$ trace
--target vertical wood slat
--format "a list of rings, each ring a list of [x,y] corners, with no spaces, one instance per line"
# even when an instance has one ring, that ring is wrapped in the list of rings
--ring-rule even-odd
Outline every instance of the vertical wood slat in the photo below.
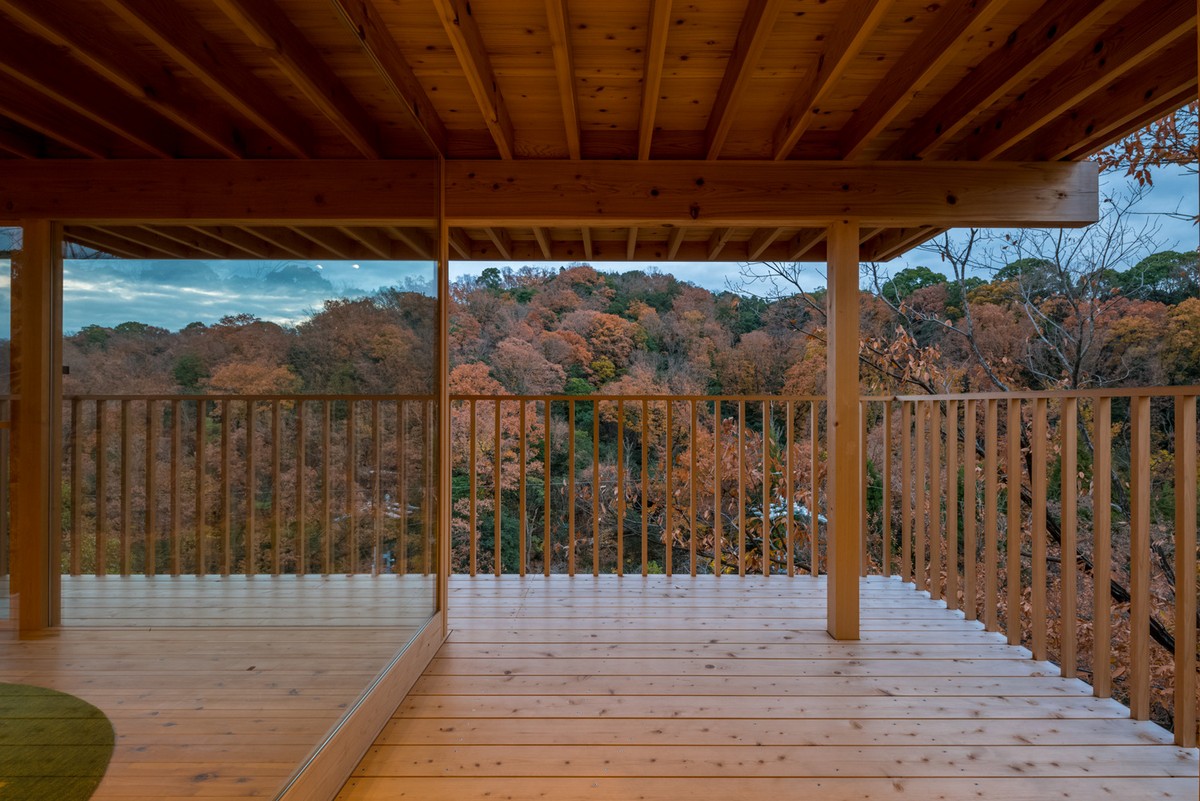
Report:
[[[928,445],[925,428],[925,421],[928,409],[926,402],[916,402],[914,410],[914,432],[915,458],[914,481],[915,486],[914,523],[914,565],[916,573],[916,588],[921,591],[928,589],[927,565],[927,549],[928,521],[927,517],[928,499],[928,490],[926,486],[926,455]]]
[[[592,471],[592,568],[593,577],[599,575],[600,506],[600,472],[599,439],[600,405],[598,401],[592,401],[593,418],[592,445],[593,454]]]
[[[568,523],[567,531],[568,541],[568,576],[574,576],[576,571],[575,522],[576,512],[576,488],[575,473],[576,469],[575,440],[575,431],[576,409],[574,400],[569,400],[568,405],[568,468],[567,493]]]
[[[477,517],[477,434],[476,401],[472,398],[468,403],[469,433],[468,437],[469,451],[468,461],[469,489],[468,524],[469,576],[477,576],[478,542]],[[399,444],[397,450],[397,463],[403,458]],[[397,413],[397,429],[401,427],[399,407]],[[405,516],[405,510],[401,509],[401,515]]]
[[[713,574],[719,576],[722,571],[722,558],[723,538],[721,512],[722,453],[721,448],[721,400],[714,400],[713,445],[714,464],[713,475],[713,517],[714,549]]]
[[[1007,403],[1007,454],[1006,467],[1007,503],[1006,521],[1007,525],[1006,556],[1007,610],[1006,633],[1009,644],[1020,645],[1022,637],[1021,614],[1021,571],[1020,548],[1022,535],[1020,490],[1021,484],[1021,400],[1010,398]]]
[[[1174,409],[1175,435],[1175,574],[1176,578],[1175,641],[1174,735],[1176,745],[1187,748],[1195,747],[1197,738],[1195,702],[1197,688],[1196,671],[1196,656],[1197,638],[1196,623],[1197,454],[1197,396],[1176,396]]]
[[[795,523],[794,474],[795,466],[793,460],[794,438],[794,403],[789,399],[785,405],[786,422],[785,429],[785,483],[784,492],[786,504],[785,522],[787,557],[787,572],[789,577],[795,577]]]
[[[617,517],[615,530],[616,534],[616,574],[622,577],[624,573],[624,531],[625,517],[624,476],[625,472],[624,453],[624,416],[623,401],[617,399],[616,403],[617,417],[617,454],[616,471],[617,501],[616,505]]]
[[[772,552],[771,548],[770,485],[772,470],[772,466],[770,458],[770,441],[771,403],[768,399],[763,404],[762,433],[762,522],[762,576],[770,576]]]
[[[868,571],[870,551],[868,533],[868,526],[867,501],[869,494],[867,460],[868,420],[868,406],[867,401],[863,400],[859,404],[859,479],[860,492],[859,503],[860,567],[860,577],[867,577]]]
[[[1031,616],[1030,622],[1033,658],[1038,661],[1044,661],[1047,657],[1047,580],[1046,503],[1048,494],[1046,458],[1048,402],[1046,398],[1038,397],[1034,402],[1031,442]]]
[[[641,520],[642,526],[641,549],[641,572],[644,577],[648,574],[649,504],[649,443],[650,435],[649,416],[650,408],[648,403],[644,398],[642,402],[641,457],[641,499],[642,515]]]
[[[347,401],[345,484],[345,509],[347,517],[347,572],[352,575],[359,571],[358,561],[359,550],[356,507],[357,493],[357,437],[356,402],[351,399]],[[428,518],[422,517],[423,525],[428,525]]]
[[[377,399],[371,401],[371,412],[373,475],[372,484],[373,522],[373,556],[372,560],[373,572],[378,576],[383,558],[383,535],[382,470],[382,432],[383,428],[380,403]]]
[[[256,443],[256,429],[257,405],[254,400],[246,400],[246,407],[246,515],[246,564],[244,572],[248,575],[255,575],[258,571],[257,504]],[[328,461],[328,448],[325,455]]]
[[[206,487],[206,433],[207,401],[201,399],[196,401],[196,420],[194,449],[195,461],[195,525],[196,535],[195,558],[195,575],[204,575],[207,570],[206,537],[206,505],[205,501]]]
[[[158,422],[156,412],[156,400],[148,399],[145,404],[146,421],[145,474],[145,520],[144,525],[145,547],[145,575],[154,576],[157,571],[157,464]],[[79,508],[73,502],[73,509]],[[73,478],[73,494],[75,481]],[[72,405],[74,411],[75,402]]]
[[[544,524],[542,554],[543,560],[543,572],[546,577],[550,576],[553,550],[552,545],[551,508],[551,486],[552,482],[551,459],[551,402],[546,398],[543,402],[543,484],[544,506]]]
[[[810,439],[811,443],[810,464],[810,501],[809,518],[811,561],[811,575],[815,576],[820,574],[819,557],[819,539],[820,535],[819,514],[819,469],[820,463],[818,402],[814,400],[810,404]]]
[[[1063,677],[1075,678],[1077,674],[1077,566],[1078,443],[1077,439],[1078,405],[1076,398],[1063,398],[1060,409],[1061,511],[1060,557],[1061,594],[1060,605],[1060,664]]]
[[[892,403],[886,400],[883,405],[883,446],[882,479],[881,538],[882,543],[881,560],[881,573],[886,578],[892,575],[891,555],[892,535],[892,476],[893,460]]]
[[[901,577],[904,582],[913,581],[913,513],[912,458],[913,402],[902,402],[901,409]]]
[[[1131,594],[1130,617],[1130,699],[1131,717],[1136,720],[1148,720],[1150,709],[1150,652],[1149,619],[1151,613],[1150,598],[1150,542],[1149,535],[1151,484],[1150,461],[1150,399],[1147,395],[1130,398],[1131,440],[1130,505],[1130,590]]]
[[[322,402],[322,496],[321,500],[323,521],[322,530],[322,573],[327,574],[332,572],[333,563],[332,502],[331,482],[332,478],[331,464],[332,446],[332,413],[331,402],[327,400]],[[401,520],[407,519],[406,507],[405,513]]]
[[[978,551],[977,532],[977,518],[978,494],[976,470],[977,466],[977,400],[967,400],[964,408],[963,488],[963,604],[967,620],[977,620],[977,555]]]
[[[998,610],[999,595],[998,578],[998,466],[998,400],[988,399],[985,403],[984,492],[984,586],[983,605],[985,628],[990,631],[999,631]]]
[[[673,512],[674,506],[673,489],[674,445],[673,412],[673,402],[668,399],[666,405],[665,425],[666,429],[666,446],[665,461],[666,465],[665,492],[664,568],[666,576],[670,577],[673,572]]]
[[[172,423],[171,440],[170,481],[171,511],[170,542],[169,546],[170,556],[170,573],[174,576],[180,575],[182,567],[181,562],[182,476],[180,467],[182,463],[182,425],[180,415],[180,403],[177,399],[171,401],[171,419]]]
[[[96,472],[96,502],[95,560],[94,571],[96,576],[104,576],[107,572],[108,525],[107,506],[107,441],[106,402],[102,400],[96,400],[96,454],[95,458]]]
[[[1093,581],[1093,670],[1092,683],[1095,696],[1102,698],[1111,697],[1111,594],[1109,590],[1111,581],[1111,465],[1112,453],[1111,398],[1101,397],[1096,400],[1093,408],[1095,449],[1094,453],[1092,491],[1094,556]]]
[[[70,422],[71,430],[70,446],[71,452],[70,482],[71,486],[71,519],[69,568],[71,576],[79,576],[82,571],[81,553],[82,549],[82,460],[83,456],[82,409],[82,401],[77,398],[71,400]],[[6,452],[2,459],[7,464],[8,456]],[[0,558],[7,560],[8,554],[4,553]],[[0,515],[6,521],[8,515]],[[3,486],[7,490],[7,481]],[[2,432],[7,437],[8,431]],[[147,498],[154,497],[148,493]]]
[[[689,509],[689,571],[691,576],[696,576],[697,570],[697,499],[698,471],[697,467],[698,457],[697,449],[698,415],[697,403],[694,399],[690,401],[690,416],[689,445],[690,462],[689,481],[690,498]]]
[[[408,425],[408,403],[398,399],[396,411],[397,426],[396,435],[397,484],[399,519],[397,547],[397,562],[399,575],[406,575],[408,571],[409,527],[408,496],[409,492]]]
[[[942,520],[942,489],[941,416],[940,401],[933,401],[928,405],[929,459],[928,471],[929,483],[929,501],[927,514],[929,537],[929,587],[932,599],[937,600],[941,598],[942,581],[941,577],[944,560],[945,542]]]
[[[527,542],[528,537],[527,522],[527,470],[527,436],[526,425],[527,401],[523,399],[519,401],[518,418],[519,431],[518,438],[518,484],[519,488],[518,503],[519,515],[518,572],[521,577],[526,576],[528,559]]]
[[[308,548],[306,524],[307,508],[307,429],[305,416],[306,404],[302,398],[295,402],[296,422],[295,445],[295,508],[296,530],[296,575],[307,575],[309,571],[308,560]]]
[[[948,608],[954,610],[959,609],[959,584],[958,493],[959,489],[958,474],[958,453],[959,405],[957,401],[948,401],[946,409],[945,421],[946,431],[945,462],[946,470],[945,536],[946,548],[946,590],[945,594]]]
[[[120,575],[130,576],[132,564],[132,446],[131,400],[125,399],[120,402],[121,423],[120,434],[121,442],[120,487],[121,496],[120,501]]]
[[[745,562],[746,554],[746,524],[745,507],[746,503],[745,488],[746,482],[745,457],[745,431],[746,427],[745,414],[745,401],[738,401],[738,467],[739,471],[738,484],[738,515],[739,521],[738,532],[738,576],[745,576],[746,568]]]
[[[230,411],[230,400],[224,399],[220,404],[221,425],[220,442],[220,471],[221,493],[220,525],[222,550],[220,562],[222,576],[229,576],[232,571],[232,549],[231,468],[230,445],[231,434]],[[301,482],[297,479],[296,485],[301,487]]]
[[[281,483],[281,417],[280,402],[274,399],[271,404],[271,552],[272,575],[280,575],[282,571],[281,534],[282,505],[280,495]]]
[[[500,577],[502,569],[501,515],[502,511],[502,460],[503,462],[501,431],[501,401],[497,399],[493,402],[494,408],[493,492],[493,539],[493,566],[495,575]]]

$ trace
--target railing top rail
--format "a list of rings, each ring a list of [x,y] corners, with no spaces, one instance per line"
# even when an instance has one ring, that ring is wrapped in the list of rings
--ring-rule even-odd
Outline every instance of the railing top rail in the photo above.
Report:
[[[864,401],[895,401],[904,402],[925,401],[1027,399],[1090,398],[1181,397],[1200,396],[1200,386],[1121,387],[1063,390],[1045,390],[1039,391],[1021,390],[1002,392],[986,392],[919,395],[899,395],[887,397],[863,398]]]
[[[500,394],[461,395],[453,394],[449,397],[452,402],[469,401],[517,401],[536,402],[547,401],[556,403],[573,401],[580,402],[614,402],[618,401],[635,402],[687,402],[694,401],[749,402],[782,401],[805,402],[825,402],[825,396],[789,395],[708,395],[676,394],[660,395],[634,394],[610,395],[600,394],[578,395],[536,395]]]
[[[102,401],[214,401],[264,402],[287,401],[291,402],[352,401],[438,401],[438,395],[356,394],[315,394],[297,393],[295,394],[264,394],[260,395],[238,394],[63,394],[63,400]]]

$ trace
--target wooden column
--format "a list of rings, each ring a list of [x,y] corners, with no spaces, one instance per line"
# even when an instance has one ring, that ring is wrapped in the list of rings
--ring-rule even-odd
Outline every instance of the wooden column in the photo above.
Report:
[[[58,549],[55,469],[58,410],[57,399],[62,394],[59,339],[59,304],[61,280],[61,225],[40,219],[24,221],[23,251],[13,265],[12,332],[12,393],[17,399],[12,412],[12,490],[11,494],[12,592],[17,596],[19,632],[24,636],[57,624]]]
[[[451,470],[449,374],[449,341],[448,337],[450,306],[449,267],[449,232],[445,210],[445,161],[441,160],[439,166],[437,268],[437,330],[436,387],[438,395],[437,430],[437,587],[437,609],[441,614],[441,637],[443,641],[448,635],[448,585],[451,568]]]
[[[828,505],[828,632],[838,640],[857,640],[859,636],[859,572],[861,541],[859,530],[861,494],[859,464],[860,443],[859,438],[859,226],[857,221],[838,221],[828,228],[827,324],[828,482],[827,491]]]

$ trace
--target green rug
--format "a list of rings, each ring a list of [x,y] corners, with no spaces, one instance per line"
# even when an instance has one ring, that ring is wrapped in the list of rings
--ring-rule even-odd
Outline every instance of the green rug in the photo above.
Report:
[[[85,801],[90,798],[104,774],[113,752],[114,730],[109,720],[99,709],[76,697],[48,689],[29,685],[0,683],[0,801]]]

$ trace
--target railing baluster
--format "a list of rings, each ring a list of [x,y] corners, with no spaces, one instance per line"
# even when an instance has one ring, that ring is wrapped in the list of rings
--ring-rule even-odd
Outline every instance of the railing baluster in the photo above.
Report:
[[[673,427],[673,403],[669,398],[666,402],[665,424],[666,428],[666,444],[665,511],[664,553],[664,568],[667,578],[673,575],[673,512],[674,508],[673,481],[674,432]]]
[[[901,577],[904,582],[913,581],[913,511],[912,458],[913,402],[901,401]]]
[[[1112,558],[1111,553],[1111,469],[1112,461],[1111,398],[1101,397],[1096,399],[1093,410],[1095,447],[1094,452],[1092,490],[1094,555],[1093,584],[1093,674],[1092,681],[1094,693],[1099,698],[1111,697],[1111,595],[1110,591]]]
[[[772,467],[770,457],[770,425],[771,405],[769,400],[763,401],[762,433],[762,506],[761,518],[762,532],[762,573],[764,577],[770,576],[772,555],[771,536],[770,491],[770,480]]]
[[[1077,437],[1078,411],[1077,398],[1063,398],[1060,412],[1061,496],[1060,595],[1060,663],[1063,677],[1075,678],[1077,673],[1077,565],[1078,443]]]
[[[1149,618],[1151,613],[1150,598],[1150,540],[1149,535],[1151,484],[1150,461],[1150,397],[1136,396],[1130,399],[1131,436],[1130,509],[1130,699],[1131,717],[1136,720],[1148,720],[1150,709],[1150,653]]]
[[[373,546],[372,569],[373,575],[379,575],[383,556],[382,552],[383,542],[382,534],[383,524],[382,479],[382,424],[380,402],[376,399],[372,399],[371,405],[372,450],[373,468],[372,486],[373,524]]]
[[[296,425],[295,446],[295,476],[296,562],[296,574],[301,576],[308,575],[308,559],[306,522],[307,506],[306,502],[307,474],[305,403],[302,398],[295,402]]]
[[[257,498],[256,451],[256,421],[257,403],[249,398],[246,402],[246,453],[245,459],[246,479],[246,511],[245,538],[246,563],[244,571],[247,575],[257,575],[259,567],[259,559],[257,529]]]
[[[1007,622],[1006,631],[1009,644],[1018,645],[1022,642],[1021,608],[1022,593],[1021,586],[1021,567],[1020,552],[1022,532],[1020,489],[1021,485],[1021,400],[1010,398],[1007,403],[1007,459],[1006,463],[1007,495],[1007,551],[1006,555],[1007,607]]]
[[[232,534],[230,441],[231,435],[230,412],[230,401],[224,398],[220,403],[221,426],[220,453],[221,513],[220,517],[222,554],[220,560],[222,576],[229,576],[232,571]]]
[[[145,521],[144,525],[145,547],[145,575],[154,576],[157,571],[157,448],[158,441],[157,418],[155,411],[156,401],[148,398],[145,404],[146,416],[145,479]],[[73,474],[72,490],[74,498],[76,478]],[[74,411],[77,402],[73,402],[72,407]],[[73,509],[79,508],[73,502]],[[73,461],[73,470],[77,463]]]
[[[495,575],[500,577],[502,570],[501,535],[502,493],[502,462],[501,417],[501,402],[498,398],[494,403],[494,446],[493,471],[494,539],[493,558]]]
[[[526,420],[527,402],[523,398],[519,403],[518,421],[519,429],[518,441],[519,445],[518,454],[519,500],[519,538],[518,549],[519,573],[522,577],[526,575],[528,558],[527,547],[527,494],[526,489],[527,441]]]
[[[931,401],[928,407],[929,417],[928,425],[930,449],[929,456],[929,501],[928,512],[929,544],[929,587],[932,600],[940,600],[942,593],[942,583],[941,578],[945,545],[942,522],[942,493],[941,416],[940,401]]]
[[[713,444],[714,463],[713,472],[713,522],[714,544],[713,575],[719,576],[722,572],[722,561],[723,537],[721,515],[721,464],[722,460],[721,443],[721,402],[718,398],[714,401]]]
[[[624,456],[624,422],[623,401],[617,399],[616,403],[617,415],[617,453],[616,474],[617,496],[616,548],[617,556],[616,573],[619,577],[624,575],[624,535],[625,513],[624,482],[625,467]]]
[[[745,446],[746,418],[745,401],[738,401],[738,464],[739,468],[738,485],[738,503],[739,525],[738,554],[738,576],[746,576],[746,516],[745,512],[746,500],[746,450]]]
[[[1043,396],[1034,400],[1033,421],[1031,435],[1031,623],[1032,652],[1034,660],[1043,661],[1047,658],[1047,577],[1046,508],[1047,494],[1046,442],[1048,429],[1047,420],[1047,401]]]
[[[468,524],[469,576],[477,576],[478,539],[477,520],[477,436],[476,401],[472,398],[468,403],[469,429],[468,444],[469,448],[468,461],[469,489]],[[397,451],[397,461],[402,460],[401,449],[398,438]],[[398,431],[401,425],[398,401],[397,421]],[[401,515],[405,515],[405,510],[401,510]]]
[[[926,454],[928,445],[924,425],[927,412],[927,402],[918,402],[915,406],[915,433],[914,437],[916,449],[915,477],[914,481],[916,494],[915,513],[915,527],[914,562],[916,578],[916,588],[921,591],[928,589],[927,570],[928,564],[926,551],[928,528],[927,512],[928,502],[928,490],[926,486]]]
[[[178,399],[171,401],[171,419],[172,423],[170,472],[171,516],[170,541],[170,574],[178,577],[182,571],[181,558],[182,478],[180,467],[182,462],[182,426],[180,412],[182,408]],[[98,469],[97,478],[101,474]]]
[[[892,484],[891,477],[893,462],[892,402],[885,400],[883,406],[883,451],[882,484],[881,535],[881,573],[885,578],[892,576],[891,555],[892,533]]]
[[[1174,732],[1176,745],[1186,748],[1195,747],[1197,738],[1195,703],[1197,685],[1196,674],[1196,650],[1197,646],[1196,613],[1197,462],[1197,396],[1176,396],[1175,403],[1175,561],[1175,645]]]
[[[816,576],[820,574],[819,557],[819,466],[820,462],[818,404],[814,399],[810,404],[810,423],[809,430],[811,446],[810,461],[810,497],[809,520],[811,563],[811,575]]]
[[[568,537],[568,575],[574,577],[576,570],[575,520],[576,516],[576,458],[575,454],[576,412],[575,400],[571,399],[568,403],[568,477],[567,481]]]
[[[79,576],[83,570],[81,556],[83,511],[81,506],[82,502],[82,479],[83,437],[81,429],[82,423],[82,402],[77,398],[71,400],[70,413],[71,436],[70,440],[71,456],[70,489],[71,501],[71,517],[70,540],[69,571],[72,576]],[[6,451],[2,457],[4,461],[8,462],[8,455]],[[7,513],[0,514],[0,518],[7,519]],[[7,492],[8,486],[6,482],[3,487]]]
[[[649,418],[650,406],[643,398],[641,412],[641,493],[640,498],[642,510],[641,520],[642,526],[641,549],[641,571],[643,576],[648,575],[649,502],[649,478],[648,467],[650,431]]]
[[[946,497],[945,514],[946,568],[946,597],[947,607],[953,611],[959,608],[958,508],[958,401],[948,401],[945,420],[946,428]]]
[[[206,487],[206,418],[207,414],[206,401],[199,398],[196,402],[196,421],[194,451],[195,459],[195,527],[196,531],[195,564],[196,575],[204,575],[207,570],[205,497]]]
[[[95,560],[94,571],[97,576],[103,576],[107,574],[108,524],[107,511],[107,443],[106,402],[98,399],[96,405],[96,501]]]
[[[552,472],[551,467],[551,401],[546,397],[543,401],[543,469],[544,522],[542,555],[543,559],[543,575],[548,578],[551,574],[552,549],[551,498]]]
[[[999,631],[998,612],[998,505],[998,400],[988,399],[985,403],[984,505],[984,610],[985,628],[990,631]]]
[[[963,506],[963,605],[967,620],[977,620],[977,555],[978,551],[977,534],[977,478],[976,474],[977,458],[976,450],[977,434],[977,401],[967,400],[964,411],[964,422],[963,471],[964,477]]]
[[[794,408],[792,400],[788,400],[785,404],[785,412],[786,416],[785,433],[786,448],[785,457],[785,483],[784,492],[786,501],[785,532],[787,555],[787,572],[789,577],[794,577],[795,573],[794,486],[794,468],[793,459],[794,437]]]
[[[120,575],[129,576],[132,568],[132,515],[131,511],[132,493],[132,441],[131,418],[131,400],[123,399],[120,404],[121,419],[120,504]]]

